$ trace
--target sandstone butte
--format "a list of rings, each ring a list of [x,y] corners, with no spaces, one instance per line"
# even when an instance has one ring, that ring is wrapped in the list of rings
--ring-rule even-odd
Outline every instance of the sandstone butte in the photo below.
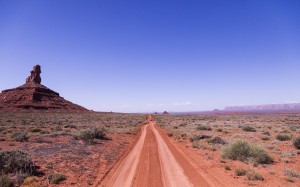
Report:
[[[41,66],[36,64],[31,72],[30,76],[26,78],[26,83],[23,85],[16,88],[4,90],[0,93],[0,111],[13,112],[32,112],[36,111],[36,112],[40,111],[53,112],[86,112],[90,111],[83,107],[66,100],[62,97],[56,92],[52,90],[41,84],[41,76],[40,78],[41,70]]]

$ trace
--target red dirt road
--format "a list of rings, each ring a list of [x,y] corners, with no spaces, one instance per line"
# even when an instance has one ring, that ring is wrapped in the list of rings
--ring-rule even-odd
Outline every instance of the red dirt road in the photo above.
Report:
[[[203,174],[199,173],[185,157],[169,139],[169,137],[157,126],[155,122],[150,122],[152,116],[148,116],[149,123],[141,128],[141,132],[132,147],[110,171],[98,186],[117,187],[128,187],[132,186],[136,187],[147,186],[159,186],[172,187],[178,186],[182,187],[197,186],[217,186],[216,181],[207,181]]]

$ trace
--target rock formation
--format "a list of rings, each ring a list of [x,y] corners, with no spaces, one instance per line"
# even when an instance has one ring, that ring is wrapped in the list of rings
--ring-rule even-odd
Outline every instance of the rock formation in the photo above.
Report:
[[[11,111],[15,112],[22,111],[41,111],[39,110],[48,111],[59,111],[74,112],[89,111],[83,107],[82,107],[64,99],[64,98],[60,97],[59,93],[52,90],[41,84],[41,76],[40,78],[41,70],[41,66],[39,65],[34,66],[30,76],[26,79],[26,83],[23,85],[13,89],[3,90],[0,94],[0,111]]]
[[[41,76],[40,78],[41,71],[41,67],[40,65],[36,65],[32,68],[34,69],[30,72],[31,74],[28,78],[27,76],[26,83],[26,84],[28,83],[32,83],[41,84]]]

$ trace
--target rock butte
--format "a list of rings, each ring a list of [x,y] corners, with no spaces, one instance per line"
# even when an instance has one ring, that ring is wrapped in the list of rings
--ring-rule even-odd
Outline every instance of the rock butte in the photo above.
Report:
[[[90,111],[83,107],[66,100],[62,97],[56,92],[52,90],[41,84],[41,76],[40,78],[41,70],[41,66],[39,65],[34,66],[30,76],[26,78],[26,83],[23,85],[16,88],[4,90],[0,94],[0,111],[22,112],[31,111],[44,111],[53,112],[57,111],[68,112],[86,112]]]

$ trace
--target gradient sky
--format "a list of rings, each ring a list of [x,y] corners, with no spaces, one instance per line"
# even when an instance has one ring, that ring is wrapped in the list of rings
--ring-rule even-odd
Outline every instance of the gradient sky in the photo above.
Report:
[[[300,0],[294,0],[209,0],[205,1],[147,0],[143,1],[85,0],[0,0],[0,90],[16,87],[24,83],[34,64],[42,65],[42,84],[60,93],[64,98],[88,108],[98,111],[132,112],[173,111],[202,111],[234,105],[243,105],[300,102]]]

